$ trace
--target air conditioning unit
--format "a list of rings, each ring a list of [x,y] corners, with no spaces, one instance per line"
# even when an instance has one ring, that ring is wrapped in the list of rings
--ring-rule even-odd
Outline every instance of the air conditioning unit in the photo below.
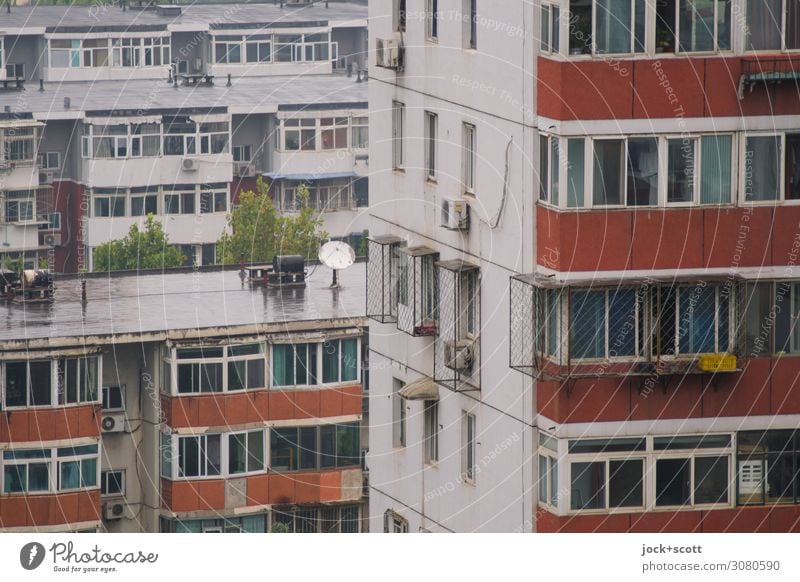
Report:
[[[125,503],[121,501],[110,501],[104,504],[104,519],[108,521],[113,520],[122,519],[125,515]]]
[[[444,353],[445,366],[453,370],[464,371],[471,369],[473,363],[474,353],[474,342],[471,340],[452,340],[446,341]]]
[[[236,162],[234,166],[234,175],[241,177],[251,177],[255,176],[255,166],[248,162]]]
[[[380,67],[396,70],[401,70],[402,62],[402,49],[399,42],[394,39],[390,39],[376,38],[376,65]]]
[[[103,414],[101,421],[101,429],[102,433],[108,433],[129,432],[129,427],[124,412],[120,412],[116,413],[109,413]]]
[[[39,172],[39,181],[40,185],[50,185],[54,182],[55,172],[51,171]]]
[[[62,238],[60,233],[48,233],[43,236],[43,245],[45,246],[52,247],[61,246],[62,242]]]
[[[195,158],[182,158],[182,169],[185,171],[196,171],[199,169],[200,163],[199,159]]]
[[[469,230],[469,205],[464,199],[443,199],[442,205],[441,225],[447,229],[456,230]]]

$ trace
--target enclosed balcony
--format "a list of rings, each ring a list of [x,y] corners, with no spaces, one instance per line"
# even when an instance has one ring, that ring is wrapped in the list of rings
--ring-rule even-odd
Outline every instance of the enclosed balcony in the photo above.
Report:
[[[399,249],[403,241],[400,237],[392,235],[380,235],[368,239],[367,289],[367,317],[381,323],[393,323],[397,321],[397,300],[396,291],[397,265],[399,261]]]
[[[435,335],[437,331],[437,279],[435,271],[435,262],[440,254],[434,250],[424,246],[416,246],[408,248],[400,248],[398,258],[398,290],[397,323],[398,329],[412,336],[428,336]]]

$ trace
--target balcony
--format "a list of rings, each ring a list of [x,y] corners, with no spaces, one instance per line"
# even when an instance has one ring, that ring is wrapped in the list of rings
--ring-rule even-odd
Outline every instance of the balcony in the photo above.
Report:
[[[510,367],[533,378],[561,381],[580,378],[617,377],[664,377],[688,374],[712,374],[741,371],[740,361],[742,332],[740,306],[741,282],[732,278],[715,280],[659,281],[654,278],[620,281],[594,279],[563,284],[539,275],[523,275],[510,278]]]
[[[367,317],[381,323],[397,323],[397,304],[396,289],[397,265],[399,261],[399,249],[403,241],[400,237],[392,235],[380,235],[368,239],[368,248],[367,252],[368,260],[366,273],[367,279]]]
[[[408,248],[400,248],[398,259],[398,290],[397,323],[398,329],[412,336],[431,336],[436,334],[437,330],[437,282],[434,264],[439,255],[436,251],[424,246],[416,246]]]

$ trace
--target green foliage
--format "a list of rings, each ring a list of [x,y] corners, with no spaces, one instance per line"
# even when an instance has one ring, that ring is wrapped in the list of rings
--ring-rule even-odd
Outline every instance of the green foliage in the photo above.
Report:
[[[367,256],[368,248],[368,244],[369,230],[364,228],[359,244],[359,248],[357,250],[357,256],[362,257]]]
[[[289,531],[288,526],[284,523],[279,522],[275,522],[272,524],[271,531],[273,533],[289,533]]]
[[[231,211],[228,216],[229,232],[224,232],[217,244],[218,257],[221,263],[228,264],[238,263],[242,253],[247,263],[267,263],[276,255],[286,255],[297,254],[308,258],[315,257],[320,245],[329,235],[321,229],[322,221],[314,209],[308,206],[309,193],[305,186],[298,188],[297,195],[301,201],[301,209],[297,214],[281,215],[277,210],[269,195],[269,186],[259,177],[256,192],[248,191],[240,193],[238,206]]]
[[[169,245],[168,236],[164,233],[162,224],[151,215],[148,215],[143,230],[140,230],[137,224],[133,224],[125,238],[107,242],[95,248],[93,254],[94,271],[138,270],[149,269],[158,269],[182,266],[186,262],[186,258],[178,247]]]
[[[20,253],[13,256],[9,255],[5,255],[3,262],[3,269],[7,271],[12,271],[20,274],[23,270],[24,262],[23,258]]]

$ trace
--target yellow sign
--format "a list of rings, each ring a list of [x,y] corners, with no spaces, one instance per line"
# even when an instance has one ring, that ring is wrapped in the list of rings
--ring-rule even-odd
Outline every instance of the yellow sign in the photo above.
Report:
[[[697,366],[699,370],[706,372],[722,372],[737,371],[737,356],[730,354],[708,354],[699,357]]]

